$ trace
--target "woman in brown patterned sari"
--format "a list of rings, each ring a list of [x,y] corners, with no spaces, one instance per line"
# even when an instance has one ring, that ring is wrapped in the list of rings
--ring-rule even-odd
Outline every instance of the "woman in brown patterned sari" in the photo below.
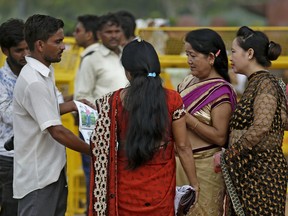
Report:
[[[232,56],[231,60],[233,72],[246,75],[248,78],[248,85],[241,99],[238,104],[230,122],[230,137],[229,148],[222,153],[221,160],[221,166],[228,192],[228,198],[226,215],[275,215],[280,216],[285,215],[285,205],[287,181],[287,163],[282,152],[282,143],[284,131],[287,120],[287,115],[286,98],[280,81],[266,69],[271,65],[271,60],[276,60],[281,52],[281,46],[275,42],[269,41],[267,36],[263,33],[259,31],[255,31],[245,26],[239,29],[232,45]]]

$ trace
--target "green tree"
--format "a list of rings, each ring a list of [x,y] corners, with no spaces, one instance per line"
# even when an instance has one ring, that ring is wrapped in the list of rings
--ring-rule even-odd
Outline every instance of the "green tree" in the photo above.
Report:
[[[135,14],[136,18],[147,18],[151,17],[154,18],[158,17],[167,18],[174,20],[181,14],[189,14],[198,19],[200,25],[207,25],[210,19],[216,16],[221,16],[227,19],[231,19],[234,23],[233,15],[228,15],[231,11],[238,10],[240,14],[245,12],[244,16],[251,15],[244,10],[240,10],[242,6],[242,0],[233,0],[235,1],[227,0],[177,0],[127,0],[123,1],[117,0],[83,0],[80,2],[77,0],[11,0],[0,0],[0,21],[2,22],[11,17],[26,19],[29,16],[36,13],[40,13],[52,15],[63,19],[65,23],[65,31],[71,32],[76,21],[76,17],[82,14],[94,14],[101,15],[108,12],[113,12],[122,9],[128,10]],[[250,0],[248,4],[264,3],[269,0]],[[240,18],[236,17],[234,22],[240,21]],[[236,12],[234,15],[240,16]]]

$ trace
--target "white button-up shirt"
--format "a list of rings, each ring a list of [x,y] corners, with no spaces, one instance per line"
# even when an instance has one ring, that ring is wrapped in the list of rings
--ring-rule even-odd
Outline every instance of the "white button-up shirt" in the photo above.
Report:
[[[94,103],[96,99],[110,92],[126,87],[129,83],[126,77],[124,69],[120,60],[121,55],[117,55],[117,54],[106,47],[102,44],[94,44],[84,50],[83,55],[93,49],[93,53],[83,58],[79,69],[76,76],[74,95],[75,100],[84,98]]]
[[[22,198],[30,192],[43,188],[52,183],[57,181],[62,170],[66,163],[66,154],[65,147],[52,138],[47,129],[48,127],[62,124],[60,117],[59,107],[57,99],[53,68],[50,66],[49,68],[34,58],[26,57],[27,64],[23,68],[18,78],[14,89],[13,108],[14,145],[14,178],[13,182],[14,198]]]

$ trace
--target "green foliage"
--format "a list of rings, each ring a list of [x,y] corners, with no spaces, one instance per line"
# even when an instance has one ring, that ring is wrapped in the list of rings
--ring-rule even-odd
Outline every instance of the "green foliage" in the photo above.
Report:
[[[16,0],[0,0],[0,22],[2,23],[7,19],[13,17],[25,19],[31,15],[37,13],[48,14],[63,19],[65,23],[65,33],[70,34],[73,30],[77,16],[84,14],[94,14],[101,15],[110,12],[114,12],[118,10],[126,10],[130,11],[138,18],[158,18],[160,17],[172,20],[172,23],[176,23],[178,16],[182,14],[188,14],[200,20],[199,25],[205,25],[209,24],[208,22],[216,16],[225,18],[232,8],[239,8],[243,1],[241,0],[192,0],[140,0],[80,0]],[[242,20],[237,16],[233,19],[229,18],[228,23],[233,23],[233,25],[242,25],[237,20]],[[267,2],[267,0],[250,0],[249,3],[260,3]],[[255,21],[262,24],[264,19],[259,17],[262,21]],[[250,13],[245,13],[245,16],[250,16]]]

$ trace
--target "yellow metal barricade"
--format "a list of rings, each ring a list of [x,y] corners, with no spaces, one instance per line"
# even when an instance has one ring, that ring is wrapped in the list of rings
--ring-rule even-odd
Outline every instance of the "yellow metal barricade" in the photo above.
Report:
[[[82,167],[81,157],[80,153],[67,149],[67,168],[68,190],[68,196],[66,216],[73,216],[76,214],[83,214],[86,209],[86,186],[84,174]],[[65,47],[62,57],[61,62],[53,64],[55,71],[55,76],[57,88],[61,91],[64,97],[68,96],[73,94],[74,90],[74,81],[77,70],[79,66],[80,60],[80,54],[82,49],[76,45],[74,38],[68,37],[64,39]],[[74,119],[73,114],[69,113],[62,116],[62,121],[63,125],[74,133],[78,136],[78,127],[74,123]]]
[[[184,44],[183,40],[187,32],[197,29],[202,28],[210,28],[218,32],[223,39],[227,49],[228,53],[230,52],[233,39],[235,38],[237,30],[240,28],[238,27],[211,27],[157,27],[141,28],[137,29],[137,35],[143,39],[152,43],[160,55],[180,55],[183,51],[183,44]],[[259,30],[264,32],[269,38],[269,39],[278,43],[282,46],[282,56],[288,56],[288,27],[272,27],[264,26],[266,27],[255,26],[250,27],[255,30]],[[162,36],[161,40],[158,39],[159,36]]]
[[[6,59],[6,57],[1,51],[0,54],[0,66],[2,67],[3,66]]]

